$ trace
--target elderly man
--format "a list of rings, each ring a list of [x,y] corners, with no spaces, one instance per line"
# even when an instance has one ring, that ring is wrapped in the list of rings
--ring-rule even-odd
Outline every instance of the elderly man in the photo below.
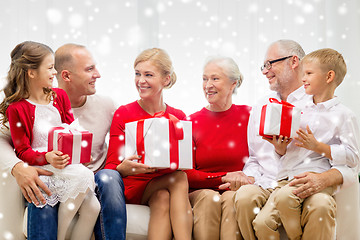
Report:
[[[235,206],[237,219],[241,233],[245,240],[252,239],[263,239],[266,232],[266,238],[279,239],[278,227],[281,223],[279,217],[274,210],[273,194],[277,189],[278,168],[273,145],[258,136],[261,106],[267,103],[269,98],[275,98],[289,102],[302,109],[311,96],[307,95],[302,85],[300,60],[305,54],[300,45],[293,40],[280,40],[270,44],[265,57],[265,62],[261,69],[262,73],[267,77],[270,87],[274,92],[255,106],[249,120],[248,129],[249,158],[243,170],[246,175],[255,178],[255,184],[242,186],[235,195]],[[293,179],[289,185],[293,186],[300,185],[294,192],[299,198],[306,198],[331,186],[336,187],[341,185],[347,187],[356,181],[356,170],[343,166],[336,166],[325,172],[321,173],[306,172],[300,173],[294,169],[287,176],[289,180]],[[322,201],[311,201],[311,196],[309,201],[305,201],[302,215],[303,239],[332,239],[335,228],[335,209],[330,199]],[[269,231],[262,231],[264,228]],[[318,223],[321,218],[321,224]]]

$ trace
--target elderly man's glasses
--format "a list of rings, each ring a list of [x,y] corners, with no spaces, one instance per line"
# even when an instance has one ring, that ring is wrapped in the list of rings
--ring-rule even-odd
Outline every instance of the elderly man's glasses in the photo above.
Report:
[[[289,56],[273,60],[269,61],[266,61],[264,65],[262,66],[261,67],[261,71],[262,71],[266,68],[268,70],[270,70],[272,68],[272,64],[277,62],[282,61],[291,57],[294,57],[292,56],[293,55]]]

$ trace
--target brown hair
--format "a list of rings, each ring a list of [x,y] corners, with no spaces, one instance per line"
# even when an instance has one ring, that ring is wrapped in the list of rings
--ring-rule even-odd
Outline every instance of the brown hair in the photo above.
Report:
[[[30,41],[26,41],[19,44],[14,48],[10,54],[11,62],[7,77],[7,83],[4,89],[3,89],[5,96],[4,100],[0,103],[0,113],[2,116],[0,120],[4,126],[8,119],[6,115],[6,110],[11,103],[16,102],[22,99],[30,97],[29,88],[29,79],[27,73],[29,69],[38,69],[45,57],[49,54],[54,54],[51,48],[44,44]],[[48,88],[43,88],[44,92],[50,98],[55,94],[52,89]]]
[[[329,48],[323,48],[325,49],[320,49],[312,52],[308,54],[303,58],[302,63],[305,62],[311,62],[316,61],[320,64],[322,69],[327,72],[331,70],[335,72],[335,76],[334,81],[338,87],[338,85],[340,85],[343,80],[345,76],[347,71],[347,67],[345,61],[343,57],[340,53],[333,49]]]
[[[138,63],[146,61],[150,61],[162,72],[163,76],[165,76],[170,75],[170,83],[164,87],[168,89],[171,88],[175,83],[177,78],[175,73],[173,69],[172,62],[169,56],[166,52],[165,50],[157,48],[153,48],[151,49],[147,49],[140,53],[136,59],[134,63],[134,69]]]

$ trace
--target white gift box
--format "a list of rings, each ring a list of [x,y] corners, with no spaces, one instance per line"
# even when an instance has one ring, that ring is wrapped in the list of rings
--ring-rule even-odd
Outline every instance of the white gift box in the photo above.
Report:
[[[192,158],[192,123],[189,121],[179,121],[176,127],[182,127],[183,133],[183,140],[178,140],[170,139],[170,135],[174,137],[174,133],[170,134],[170,128],[171,123],[169,119],[163,117],[161,118],[151,118],[143,120],[143,129],[142,134],[137,132],[142,130],[138,126],[139,121],[131,122],[125,124],[125,157],[128,157],[132,155],[137,154],[142,156],[141,162],[151,167],[158,168],[185,169],[193,169]],[[139,153],[137,146],[139,139],[137,140],[138,135],[143,136],[144,153]],[[174,153],[170,153],[174,148],[170,148],[170,141],[172,141],[175,148],[175,153],[178,152],[174,158]]]
[[[278,136],[281,135],[286,136],[292,138],[296,136],[296,132],[300,126],[301,113],[301,109],[293,106],[285,102],[270,103],[262,107],[260,119],[259,135],[269,137],[274,135]]]

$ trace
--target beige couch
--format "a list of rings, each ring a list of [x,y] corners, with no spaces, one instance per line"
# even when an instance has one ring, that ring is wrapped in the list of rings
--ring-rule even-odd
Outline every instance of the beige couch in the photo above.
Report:
[[[11,240],[24,240],[25,236],[23,231],[24,213],[24,201],[20,190],[13,176],[9,172],[0,171],[0,239]],[[335,196],[338,205],[336,237],[337,240],[351,240],[360,239],[359,192],[359,184],[355,184],[352,186],[343,190]],[[150,211],[148,207],[136,205],[127,204],[127,214],[128,218],[127,231],[126,235],[128,240],[135,240],[146,239]],[[282,240],[287,238],[282,234]]]

